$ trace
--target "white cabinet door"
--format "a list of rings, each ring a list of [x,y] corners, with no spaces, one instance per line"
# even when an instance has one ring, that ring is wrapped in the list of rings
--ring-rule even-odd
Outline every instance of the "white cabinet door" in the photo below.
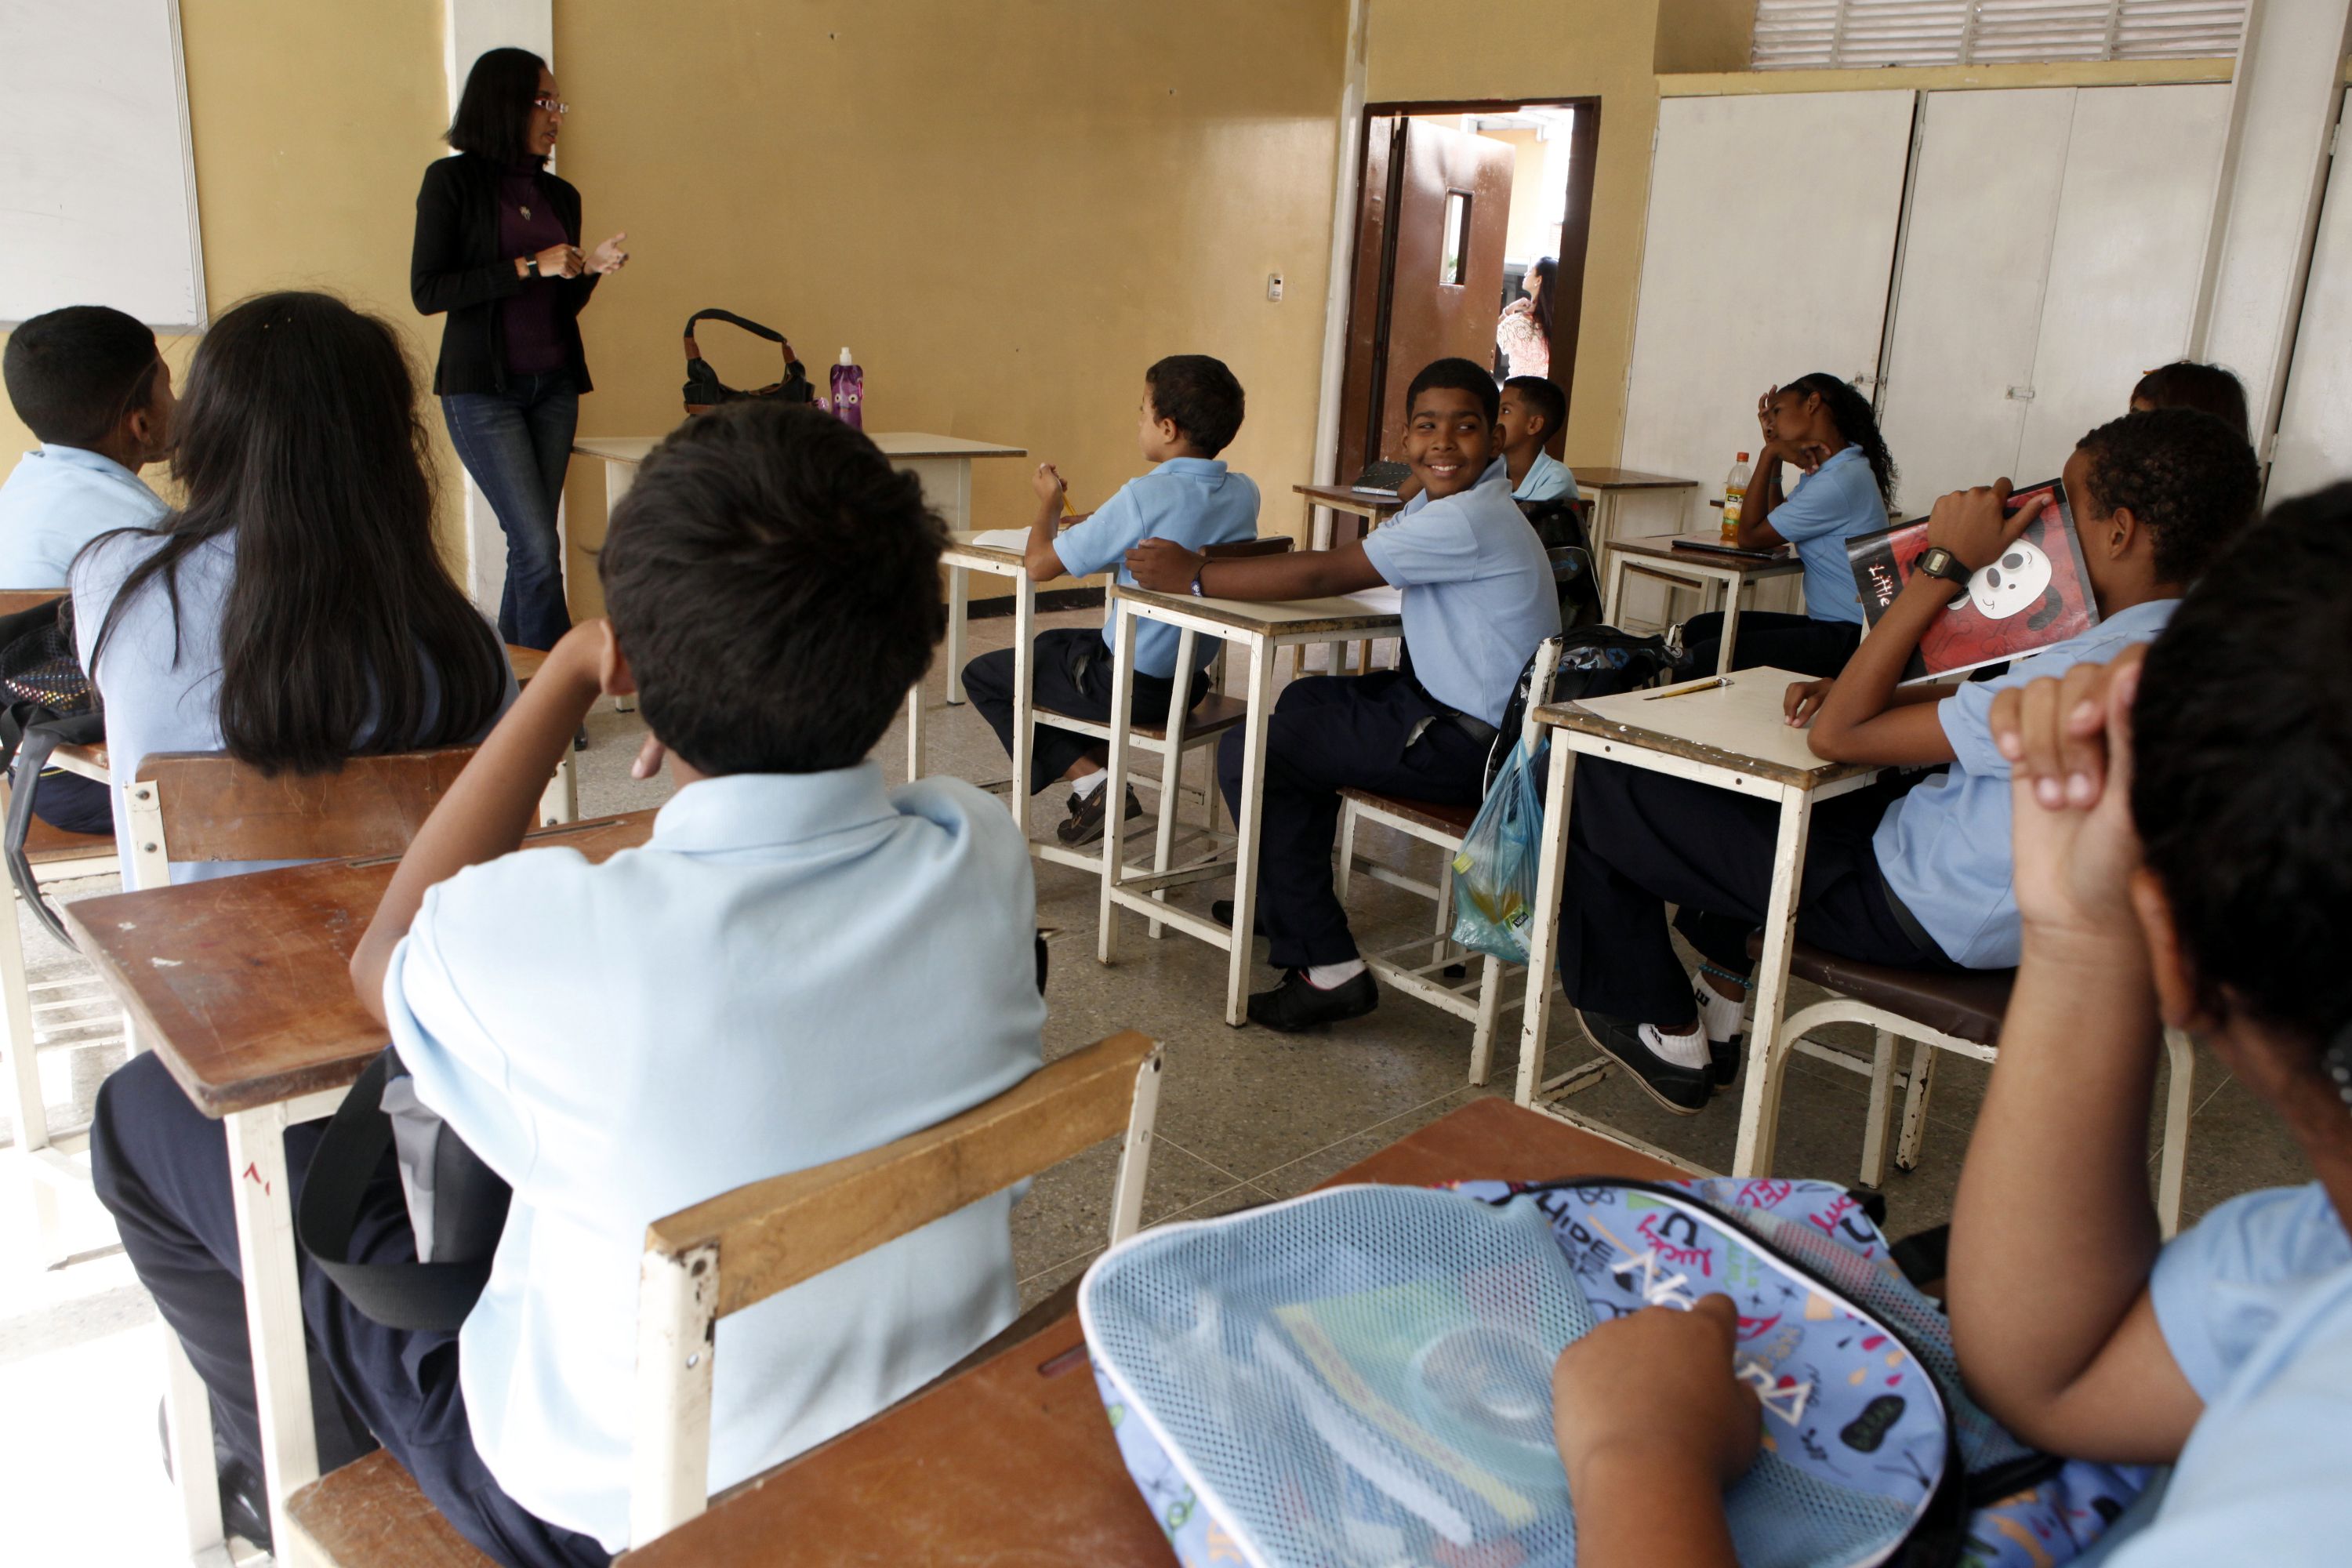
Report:
[[[1884,91],[1666,100],[1661,102],[1622,458],[1623,467],[1700,481],[1683,527],[1698,528],[1737,451],[1757,448],[1756,397],[1767,387],[1819,370],[1848,377],[1875,375],[1902,201],[1915,94]],[[1781,220],[1765,254],[1746,254],[1731,241],[1763,194],[1777,190]],[[1811,159],[1801,187],[1786,173],[1807,148],[1836,148],[1835,157]]]
[[[2331,166],[2295,337],[2266,494],[2270,505],[2352,477],[2352,158],[2339,155]]]
[[[2021,483],[2053,477],[2086,431],[2126,412],[2130,389],[2144,371],[2183,356],[2189,341],[2229,115],[2229,86],[2214,84],[2077,89],[2045,291],[2030,404],[2014,477]]]
[[[1925,98],[1881,400],[1881,427],[1900,473],[1898,505],[1906,515],[1925,514],[1938,495],[2013,472],[2030,404],[2017,395],[2032,384],[2052,239],[2064,175],[2073,89],[1934,92]]]

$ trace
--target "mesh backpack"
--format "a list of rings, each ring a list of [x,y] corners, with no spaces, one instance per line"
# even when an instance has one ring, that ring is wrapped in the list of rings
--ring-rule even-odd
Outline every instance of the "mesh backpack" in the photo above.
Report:
[[[11,880],[28,909],[55,939],[70,950],[75,944],[35,879],[26,850],[40,774],[58,744],[99,742],[104,740],[104,719],[98,690],[79,663],[70,595],[62,596],[0,618],[0,769],[9,773],[11,788],[2,847]]]
[[[1741,1563],[2046,1568],[2077,1555],[2145,1487],[2146,1470],[2055,1460],[2021,1446],[1967,1398],[1940,1311],[1904,1279],[1855,1197],[1828,1184],[1718,1179],[1670,1184],[1599,1178],[1543,1184],[1465,1183],[1451,1189],[1343,1186],[1224,1218],[1147,1230],[1097,1259],[1082,1283],[1080,1310],[1100,1390],[1123,1459],[1187,1568],[1225,1561],[1262,1568],[1382,1568],[1407,1562],[1564,1568],[1576,1561],[1574,1511],[1551,1432],[1550,1372],[1560,1349],[1606,1318],[1727,1292],[1740,1313],[1734,1373],[1759,1390],[1765,1443],[1755,1467],[1726,1491],[1725,1509]]]

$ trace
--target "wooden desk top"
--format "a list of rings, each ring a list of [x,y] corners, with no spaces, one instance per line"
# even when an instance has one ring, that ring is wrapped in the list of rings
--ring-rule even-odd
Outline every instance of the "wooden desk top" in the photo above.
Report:
[[[1238,632],[1277,639],[1307,640],[1320,636],[1361,637],[1391,634],[1402,626],[1402,594],[1397,588],[1382,586],[1344,595],[1289,601],[1245,601],[1162,593],[1118,585],[1115,596],[1145,611],[1168,611],[1211,622]]]
[[[933,434],[914,432],[868,432],[869,437],[887,458],[907,458],[1025,457],[1025,448]],[[639,463],[664,437],[591,437],[575,438],[572,450],[576,454],[615,461]]]
[[[1123,1467],[1087,1365],[1076,1317],[1067,1313],[1040,1333],[748,1484],[701,1516],[622,1559],[624,1568],[772,1568],[786,1564],[887,1563],[908,1568],[986,1562],[1038,1568],[1174,1563],[1164,1535]],[[1686,1173],[1501,1099],[1480,1098],[1332,1177],[1328,1184],[1370,1182],[1412,1185],[1470,1178],[1540,1179],[1596,1173],[1675,1181]]]
[[[944,563],[1013,574],[1025,574],[1026,563],[1024,551],[973,542],[981,533],[1008,531],[1004,530],[950,530],[950,543],[943,557]]]
[[[395,858],[336,861],[77,900],[62,908],[79,947],[198,1109],[214,1117],[349,1084],[386,1042],[384,1030],[361,1007],[347,973],[350,957],[394,870]],[[570,846],[596,861],[646,841],[655,810],[531,833],[525,846]]]
[[[1738,573],[1744,577],[1764,577],[1801,571],[1803,563],[1792,552],[1784,549],[1768,560],[1757,560],[1722,551],[1691,547],[1694,540],[1703,544],[1720,542],[1719,531],[1673,533],[1610,541],[1606,547],[1609,551]]]
[[[48,603],[64,595],[65,589],[53,587],[36,589],[0,589],[0,616],[16,615]]]
[[[1697,480],[1611,467],[1586,467],[1575,464],[1571,468],[1580,491],[1678,488],[1696,488]]]
[[[1376,519],[1383,518],[1400,510],[1406,503],[1395,495],[1365,492],[1345,485],[1299,484],[1293,486],[1294,492],[1307,497],[1319,504]]]
[[[1867,764],[1828,763],[1811,754],[1803,731],[1788,726],[1782,709],[1787,685],[1808,678],[1771,668],[1755,668],[1695,684],[1678,695],[1673,688],[1626,693],[1577,703],[1543,705],[1535,711],[1538,721],[1569,731],[1728,769],[1770,782],[1811,790],[1834,782],[1874,774],[1879,770]]]
[[[548,650],[532,649],[507,644],[505,650],[519,686],[528,684],[539,672],[548,656]]]

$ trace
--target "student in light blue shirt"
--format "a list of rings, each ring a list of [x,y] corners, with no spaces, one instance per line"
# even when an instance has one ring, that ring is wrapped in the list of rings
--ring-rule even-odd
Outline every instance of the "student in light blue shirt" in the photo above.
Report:
[[[1206,355],[1176,355],[1159,360],[1146,374],[1137,430],[1139,448],[1155,468],[1125,485],[1103,506],[1056,534],[1067,509],[1066,486],[1054,464],[1040,464],[1033,481],[1039,503],[1026,548],[1026,568],[1033,584],[1115,570],[1122,585],[1135,582],[1121,564],[1128,551],[1146,538],[1165,538],[1194,550],[1255,539],[1260,495],[1255,482],[1217,458],[1240,429],[1244,415],[1244,391],[1224,363]],[[1106,722],[1111,714],[1114,617],[1108,612],[1100,634],[1078,628],[1050,629],[1036,636],[1032,649],[1032,687],[1037,718],[1032,752],[1031,793],[1067,781],[1073,788],[1056,837],[1072,847],[1099,840],[1108,820],[1106,748],[1093,738],[1050,724],[1050,712]],[[1129,714],[1139,724],[1162,723],[1173,699],[1180,628],[1147,620],[1138,626]],[[1009,647],[979,656],[962,672],[966,694],[1010,753],[1014,742],[1015,658]],[[1196,707],[1210,692],[1201,676],[1221,646],[1216,638],[1200,637],[1189,700]],[[1139,817],[1142,810],[1130,787],[1122,806],[1122,819]]]
[[[0,487],[0,587],[63,588],[73,559],[89,542],[117,529],[151,527],[168,509],[137,475],[168,449],[174,404],[172,377],[149,328],[123,312],[101,306],[75,306],[30,318],[11,333],[1,369],[12,407],[43,446],[25,455]]]
[[[1516,681],[1540,643],[1560,630],[1556,591],[1545,547],[1511,499],[1507,468],[1494,442],[1497,396],[1492,376],[1471,361],[1445,358],[1423,369],[1409,386],[1405,455],[1422,489],[1392,521],[1345,548],[1253,560],[1212,561],[1171,541],[1149,540],[1128,554],[1129,567],[1144,588],[1253,600],[1302,599],[1390,585],[1401,590],[1405,667],[1393,672],[1296,679],[1283,692],[1268,726],[1257,892],[1272,963],[1286,972],[1280,986],[1250,997],[1251,1020],[1286,1032],[1363,1016],[1379,1001],[1332,886],[1331,856],[1343,787],[1360,787],[1439,804],[1473,805],[1483,797],[1486,763]],[[1219,747],[1219,777],[1228,805],[1238,814],[1244,738],[1237,729]]]
[[[2007,968],[2017,961],[2019,935],[2010,850],[2009,763],[1990,741],[1987,717],[1998,693],[2155,637],[2181,594],[2253,515],[2259,474],[2245,437],[2201,412],[2165,410],[2130,415],[2085,436],[2063,476],[2103,622],[2083,636],[2021,659],[1998,681],[1908,689],[1896,685],[1921,638],[1950,603],[1955,583],[1916,573],[1836,680],[1796,683],[1785,696],[1790,722],[1811,725],[1810,748],[1822,758],[1890,769],[1875,786],[1822,803],[1812,811],[1797,927],[1801,940],[1861,963],[1907,968]],[[1750,935],[1764,921],[1774,872],[1777,807],[1710,786],[1604,762],[1580,763],[1560,915],[1561,977],[1588,1035],[1666,1110],[1694,1115],[1737,1074]],[[1955,556],[1959,576],[1999,557],[2040,508],[2036,501],[2006,517],[2007,480],[1937,501],[1928,540]],[[1664,911],[1678,905],[1675,924],[1702,959],[1696,983],[1674,952]],[[1924,776],[1890,770],[1942,768]]]
[[[1518,501],[1576,501],[1579,493],[1574,476],[1568,467],[1544,450],[1545,446],[1566,422],[1567,404],[1563,391],[1547,377],[1512,376],[1501,388],[1496,426],[1499,444],[1512,484],[1512,497]]]
[[[1822,678],[1835,677],[1862,638],[1865,618],[1846,552],[1847,540],[1888,528],[1897,475],[1869,401],[1843,379],[1816,372],[1765,394],[1758,407],[1763,439],[1741,507],[1738,543],[1760,551],[1792,544],[1803,566],[1804,616],[1749,610],[1738,616],[1734,668],[1770,667]],[[1694,617],[1682,628],[1685,667],[1696,674],[1717,668],[1723,616],[1711,613]],[[1784,500],[1780,489],[1784,463],[1803,471]]]

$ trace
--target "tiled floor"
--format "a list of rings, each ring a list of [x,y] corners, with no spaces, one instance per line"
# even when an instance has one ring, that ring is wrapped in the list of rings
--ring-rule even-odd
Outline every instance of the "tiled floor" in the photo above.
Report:
[[[1479,1093],[1508,1092],[1517,1068],[1516,1016],[1507,1015],[1488,1088],[1467,1087],[1468,1026],[1395,994],[1372,1016],[1318,1036],[1284,1037],[1221,1022],[1224,954],[1174,932],[1154,942],[1129,916],[1121,964],[1105,969],[1094,960],[1097,890],[1087,874],[1043,864],[1037,868],[1038,918],[1054,930],[1046,1047],[1052,1056],[1124,1027],[1142,1030],[1165,1043],[1167,1067],[1147,1196],[1147,1221],[1206,1216],[1297,1193]],[[152,1310],[118,1255],[47,1271],[38,1265],[21,1167],[0,1163],[0,1519],[8,1521],[8,1562],[145,1563],[165,1561],[170,1501],[152,1457],[160,1374]],[[2252,1098],[2201,1052],[2186,1188],[2190,1218],[2239,1191],[2308,1177],[2291,1144]],[[1040,1179],[1014,1218],[1024,1303],[1080,1271],[1102,1245],[1115,1152],[1108,1143]],[[1867,1083],[1861,1077],[1799,1058],[1785,1097],[1778,1167],[1782,1173],[1853,1182],[1859,1162]],[[1888,1178],[1890,1230],[1898,1235],[1946,1219],[1985,1069],[1950,1058],[1941,1068],[1920,1168]],[[1614,1077],[1573,1098],[1576,1110],[1712,1170],[1728,1166],[1738,1114],[1729,1095],[1696,1118],[1674,1118]],[[581,757],[583,811],[594,816],[659,803],[668,785],[628,779],[639,721],[603,707],[590,721],[593,747]],[[931,771],[1000,784],[1010,770],[993,737],[968,707],[945,707],[940,671],[929,679]],[[121,1058],[120,1048],[50,1051],[41,1063],[54,1124],[80,1125],[101,1078]],[[1350,912],[1368,946],[1402,941],[1425,928],[1429,906],[1388,888],[1360,880]],[[103,1248],[111,1233],[86,1194],[67,1204],[68,1250]],[[1548,1049],[1554,1074],[1589,1055],[1562,1011]],[[972,651],[1004,646],[1012,623],[1004,617],[972,623]],[[894,782],[905,769],[904,731],[895,725],[877,753]],[[36,982],[71,971],[65,952],[36,943]],[[1062,809],[1058,790],[1035,801],[1031,820],[1042,836]],[[1401,854],[1403,842],[1367,831],[1359,848],[1376,857]],[[1087,613],[1041,616],[1041,626],[1088,623]],[[1213,883],[1182,894],[1198,905],[1223,891]],[[62,889],[67,897],[111,889],[104,880]]]

